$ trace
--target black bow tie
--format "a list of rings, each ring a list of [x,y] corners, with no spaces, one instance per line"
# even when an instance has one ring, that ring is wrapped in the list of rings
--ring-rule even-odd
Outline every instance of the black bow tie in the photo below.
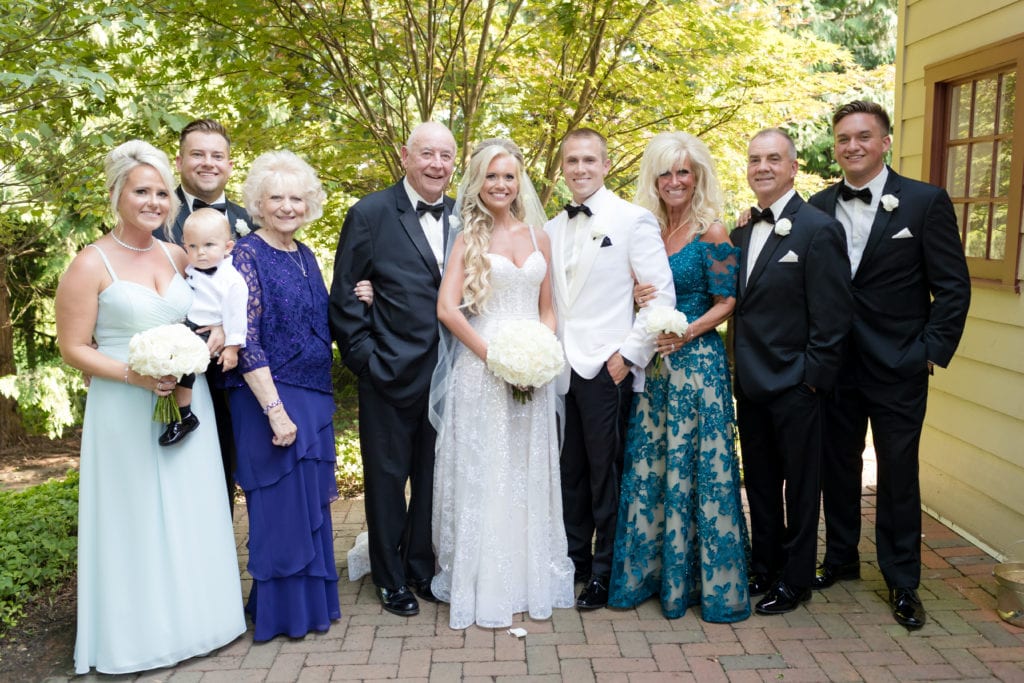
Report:
[[[593,215],[591,209],[584,204],[574,205],[568,202],[564,207],[567,212],[569,220],[573,218],[580,213],[582,213],[589,217]]]
[[[201,268],[193,265],[193,270],[208,275],[213,275],[217,270],[219,266],[215,266],[207,268]]]
[[[194,212],[202,208],[211,208],[219,211],[226,214],[227,207],[226,203],[219,203],[209,204],[202,200],[197,198],[194,198],[192,206],[192,211]]]
[[[774,225],[776,221],[771,208],[766,209],[762,212],[758,207],[752,207],[751,212],[750,221],[752,225],[762,221],[766,222],[772,225]]]
[[[866,187],[859,190],[856,190],[844,183],[840,188],[841,198],[846,201],[850,201],[854,199],[860,199],[865,203],[870,204],[872,199],[871,189]]]
[[[422,217],[424,213],[430,212],[434,218],[438,220],[441,220],[444,210],[444,206],[443,202],[431,205],[419,200],[416,206],[416,211],[418,216]]]

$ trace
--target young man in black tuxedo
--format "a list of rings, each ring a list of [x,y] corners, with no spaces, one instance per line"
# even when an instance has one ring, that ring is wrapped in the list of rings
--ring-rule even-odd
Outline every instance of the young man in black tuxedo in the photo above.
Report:
[[[852,313],[847,257],[841,227],[833,218],[804,202],[792,187],[798,167],[794,142],[780,129],[767,129],[753,136],[748,149],[748,181],[758,200],[750,219],[731,234],[740,252],[736,309],[734,313],[735,389],[744,474],[751,519],[751,595],[765,594],[754,608],[760,614],[780,614],[792,611],[809,598],[814,576],[819,508],[819,476],[822,447],[822,400],[834,384],[839,369],[841,342],[848,332]]]
[[[436,308],[453,200],[443,195],[453,172],[457,145],[450,131],[439,123],[427,122],[416,126],[400,153],[406,176],[395,185],[364,197],[348,210],[339,239],[330,298],[329,323],[344,362],[358,377],[360,429],[371,574],[384,610],[404,617],[420,612],[415,595],[434,602],[430,586],[435,567],[431,533],[435,432],[428,419],[428,400],[431,377],[436,364],[439,335]],[[372,284],[373,302],[369,307],[354,294],[356,283],[366,280]],[[412,489],[408,507],[404,496],[407,481]]]
[[[952,358],[964,328],[970,300],[970,280],[952,203],[944,189],[900,176],[885,165],[884,156],[891,146],[889,115],[874,102],[854,101],[840,108],[833,117],[834,153],[845,179],[812,197],[809,202],[841,221],[847,238],[852,275],[854,318],[836,390],[825,405],[826,443],[823,464],[823,497],[826,526],[826,552],[813,584],[817,589],[860,576],[858,548],[861,525],[862,458],[867,426],[870,420],[878,465],[876,540],[878,562],[887,586],[895,620],[911,630],[922,627],[927,616],[917,593],[920,580],[921,502],[918,475],[918,451],[927,398],[928,378],[936,364],[944,368]]]
[[[211,119],[197,119],[184,126],[179,138],[179,152],[175,160],[180,180],[176,192],[181,203],[169,241],[162,230],[155,232],[156,237],[183,246],[183,224],[190,214],[199,208],[212,207],[226,214],[232,233],[232,239],[236,240],[253,229],[251,218],[244,208],[226,199],[225,190],[233,166],[230,156],[230,139],[223,125]],[[226,391],[222,387],[221,371],[219,363],[211,362],[207,375],[216,422],[229,503],[233,510],[235,487],[234,474],[237,462],[237,457]],[[198,425],[198,421],[182,420],[171,437],[175,443]],[[211,333],[211,352],[218,354],[223,345],[223,333]]]

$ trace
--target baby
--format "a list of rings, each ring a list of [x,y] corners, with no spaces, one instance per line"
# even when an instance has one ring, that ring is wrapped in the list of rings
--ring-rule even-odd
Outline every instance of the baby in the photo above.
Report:
[[[225,345],[218,358],[210,362],[220,364],[222,371],[232,370],[238,363],[238,349],[245,346],[248,288],[243,278],[231,264],[230,252],[234,245],[229,224],[225,215],[216,209],[202,208],[190,214],[183,224],[183,243],[190,263],[186,268],[187,281],[194,291],[194,298],[185,323],[193,330],[221,325],[225,334]],[[199,426],[199,419],[191,410],[192,387],[195,379],[194,374],[182,377],[174,391],[174,396],[181,413],[181,421],[170,423],[159,438],[160,446],[168,446],[179,442]],[[205,339],[210,336],[207,330],[199,335]]]

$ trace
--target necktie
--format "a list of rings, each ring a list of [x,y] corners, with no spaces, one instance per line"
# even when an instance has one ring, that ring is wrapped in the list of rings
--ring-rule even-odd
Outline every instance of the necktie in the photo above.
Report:
[[[217,270],[218,266],[215,266],[207,268],[202,268],[193,266],[193,270],[212,276]]]
[[[202,200],[197,198],[194,198],[192,206],[192,212],[196,211],[202,208],[212,208],[226,214],[227,207],[226,203],[219,203],[209,204]]]
[[[856,190],[844,183],[840,188],[841,198],[846,201],[850,201],[854,199],[859,199],[868,204],[871,204],[872,194],[870,188],[865,187],[859,190]]]
[[[750,224],[753,225],[759,222],[763,221],[773,225],[775,224],[775,218],[771,209],[771,208],[766,209],[762,212],[758,207],[752,207],[751,209]]]
[[[441,220],[444,210],[444,206],[443,202],[441,203],[431,205],[419,200],[416,206],[416,211],[418,216],[422,217],[424,213],[430,212],[434,218],[438,220]]]
[[[593,215],[591,209],[587,206],[585,204],[575,205],[568,203],[564,207],[567,212],[569,220],[573,218],[580,213],[582,213],[589,217]]]

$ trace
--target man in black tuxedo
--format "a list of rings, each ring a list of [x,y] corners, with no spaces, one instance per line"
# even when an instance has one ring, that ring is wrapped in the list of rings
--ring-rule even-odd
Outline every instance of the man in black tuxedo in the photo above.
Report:
[[[812,197],[810,203],[839,219],[846,233],[852,272],[854,318],[836,390],[825,406],[827,443],[823,463],[823,493],[826,528],[826,553],[815,577],[814,588],[825,588],[840,580],[859,578],[862,460],[867,426],[870,419],[878,467],[876,541],[878,562],[889,589],[895,621],[911,629],[920,628],[927,618],[916,591],[920,580],[921,505],[918,475],[918,450],[926,405],[928,378],[936,364],[944,368],[952,358],[963,331],[970,300],[970,280],[952,203],[944,189],[900,176],[886,166],[883,159],[891,144],[889,115],[873,102],[855,101],[840,108],[833,117],[835,157],[844,173],[844,180]]]
[[[436,364],[438,339],[436,303],[453,200],[443,195],[453,172],[456,148],[452,133],[439,123],[427,122],[416,126],[400,153],[406,177],[389,188],[368,195],[349,208],[340,236],[330,297],[330,327],[344,362],[358,377],[360,428],[371,573],[385,611],[410,617],[420,610],[414,593],[433,602],[430,584],[436,565],[431,543],[431,521],[435,433],[428,419],[428,399],[431,376]],[[373,289],[373,305],[368,307],[353,294],[357,282],[369,279]],[[407,480],[412,490],[407,508],[405,490]]]
[[[179,152],[175,161],[180,180],[176,192],[181,203],[169,241],[162,230],[155,232],[156,237],[183,246],[183,224],[191,212],[208,206],[226,213],[234,240],[251,231],[253,226],[250,216],[244,208],[226,199],[225,190],[232,168],[229,137],[223,125],[211,119],[197,119],[184,126],[179,138]],[[206,372],[214,410],[229,502],[232,510],[236,485],[234,480],[237,458],[228,402],[219,364],[212,361]],[[177,423],[178,432],[172,437],[179,440],[198,425],[198,421]],[[213,333],[211,351],[217,354],[218,337]],[[220,334],[219,343],[223,347],[223,333]]]
[[[798,167],[794,143],[782,129],[768,129],[755,134],[748,147],[748,181],[759,202],[749,221],[732,232],[733,243],[741,250],[734,324],[737,412],[745,481],[751,516],[751,595],[766,594],[754,607],[761,614],[786,614],[810,598],[810,586],[814,577],[819,509],[819,477],[822,446],[822,397],[833,387],[839,368],[841,343],[849,328],[851,316],[848,264],[841,226],[831,217],[804,202],[792,187]]]

